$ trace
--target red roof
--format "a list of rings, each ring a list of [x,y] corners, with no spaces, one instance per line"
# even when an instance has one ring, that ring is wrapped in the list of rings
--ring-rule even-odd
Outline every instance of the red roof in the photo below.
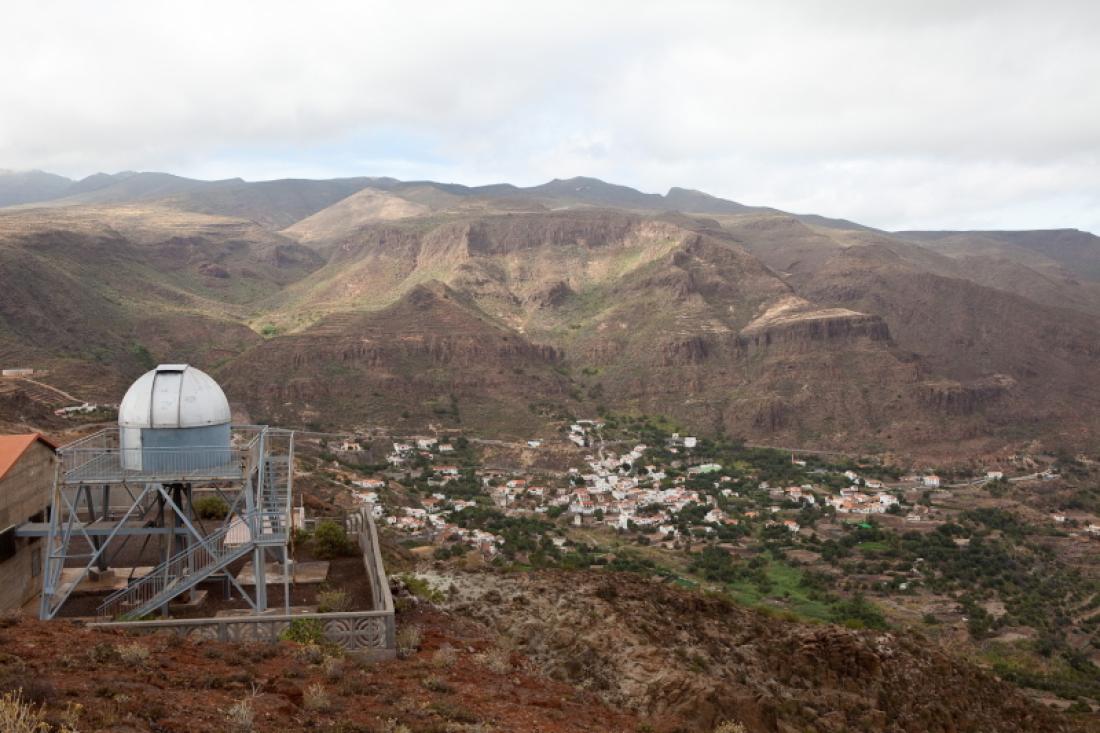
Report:
[[[0,479],[2,479],[21,457],[30,446],[37,441],[41,441],[53,450],[58,449],[55,444],[40,434],[10,435],[0,435]]]

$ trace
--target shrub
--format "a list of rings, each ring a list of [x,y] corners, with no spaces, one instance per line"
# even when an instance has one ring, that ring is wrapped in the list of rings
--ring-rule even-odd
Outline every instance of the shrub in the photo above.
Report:
[[[13,693],[9,692],[0,697],[0,729],[8,733],[39,733],[50,730],[45,720],[44,707],[37,707],[22,699],[22,690]]]
[[[293,619],[285,630],[279,634],[279,639],[302,644],[308,644],[321,645],[325,640],[323,624],[316,619]]]
[[[97,642],[88,652],[89,660],[95,665],[112,662],[118,658],[118,652],[116,647],[106,642]]]
[[[319,523],[313,533],[312,538],[313,551],[319,558],[328,559],[355,554],[355,545],[348,539],[345,529],[334,521],[327,520]]]
[[[396,637],[397,651],[399,658],[407,658],[415,654],[418,649],[421,642],[422,636],[420,626],[410,625],[404,626],[398,630]]]
[[[321,663],[323,672],[327,678],[334,680],[341,677],[343,670],[343,660],[337,657],[331,656],[325,656]]]
[[[306,709],[316,711],[324,711],[331,708],[331,701],[325,687],[320,683],[315,683],[308,686],[303,694],[303,705]]]
[[[221,498],[217,496],[203,496],[193,501],[192,506],[195,514],[199,519],[210,520],[220,520],[225,519],[229,512],[229,505]]]
[[[444,680],[442,678],[432,675],[423,679],[422,684],[424,688],[430,691],[440,693],[449,693],[454,691],[454,688]]]
[[[411,733],[410,729],[405,725],[392,718],[382,722],[379,728],[379,733]]]
[[[511,654],[510,649],[503,646],[498,645],[487,650],[480,655],[480,661],[491,671],[496,674],[506,674],[512,671]]]
[[[133,642],[126,644],[116,645],[116,651],[119,658],[124,664],[135,666],[143,667],[147,664],[150,658],[150,652],[147,647],[137,642]]]
[[[427,581],[412,574],[407,573],[396,576],[404,585],[409,592],[416,597],[431,603],[440,603],[444,600],[444,596],[442,592],[432,587]]]
[[[866,628],[884,630],[888,628],[887,621],[881,611],[861,594],[857,594],[850,599],[837,603],[832,610],[831,617],[832,621],[846,626],[850,628],[859,629]]]
[[[343,612],[351,610],[352,606],[351,598],[346,591],[339,589],[330,589],[319,592],[317,598],[319,612]]]
[[[740,722],[726,721],[721,723],[714,729],[714,733],[747,733],[746,727]]]
[[[326,656],[322,646],[316,643],[311,642],[302,645],[295,650],[294,656],[301,661],[311,664],[320,664],[325,660]]]
[[[251,699],[245,698],[234,703],[226,712],[226,719],[232,729],[243,733],[247,733],[253,729],[254,719],[255,714],[252,705]]]
[[[448,644],[445,644],[433,653],[432,662],[433,666],[444,669],[449,669],[454,666],[457,660],[457,652],[454,647]]]

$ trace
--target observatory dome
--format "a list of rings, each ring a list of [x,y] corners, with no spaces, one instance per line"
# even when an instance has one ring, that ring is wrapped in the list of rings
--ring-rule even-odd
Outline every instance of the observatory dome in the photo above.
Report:
[[[225,394],[215,380],[200,370],[185,364],[163,364],[143,375],[128,389],[119,406],[120,445],[122,465],[125,469],[157,474],[188,472],[230,462],[231,412]]]
[[[230,423],[231,415],[228,400],[217,382],[203,371],[185,364],[163,364],[146,373],[133,383],[119,404],[118,423],[124,428],[159,429],[193,428]]]

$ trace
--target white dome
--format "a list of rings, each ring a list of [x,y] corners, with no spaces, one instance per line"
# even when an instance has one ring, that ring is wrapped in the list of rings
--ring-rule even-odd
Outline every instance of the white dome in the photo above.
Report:
[[[185,364],[163,364],[143,375],[133,383],[120,403],[118,423],[121,427],[155,429],[190,428],[229,423],[231,416],[228,400],[217,382],[203,371]]]

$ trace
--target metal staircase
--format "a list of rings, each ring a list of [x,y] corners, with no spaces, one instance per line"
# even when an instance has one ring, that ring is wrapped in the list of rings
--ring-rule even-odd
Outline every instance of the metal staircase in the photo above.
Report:
[[[291,485],[290,468],[292,456],[288,455],[271,455],[265,461],[261,487],[258,498],[258,524],[255,535],[256,544],[265,545],[282,545],[287,541],[290,531],[289,523],[290,517]]]
[[[263,440],[253,443],[247,453],[244,488],[247,508],[243,508],[239,516],[249,528],[249,540],[227,543],[231,527],[229,522],[217,531],[204,537],[190,536],[190,546],[161,564],[146,576],[107,597],[97,610],[100,618],[128,620],[139,618],[156,610],[226,567],[236,560],[255,552],[258,563],[265,548],[282,548],[284,557],[291,530],[291,498],[293,474],[293,432],[268,429],[263,432]],[[261,587],[257,587],[258,598],[265,598],[266,594]]]
[[[154,611],[254,549],[253,542],[236,545],[226,545],[229,527],[225,526],[204,538],[203,542],[193,544],[157,567],[153,571],[127,587],[112,594],[99,606],[97,614],[100,618],[125,620],[139,618]]]

